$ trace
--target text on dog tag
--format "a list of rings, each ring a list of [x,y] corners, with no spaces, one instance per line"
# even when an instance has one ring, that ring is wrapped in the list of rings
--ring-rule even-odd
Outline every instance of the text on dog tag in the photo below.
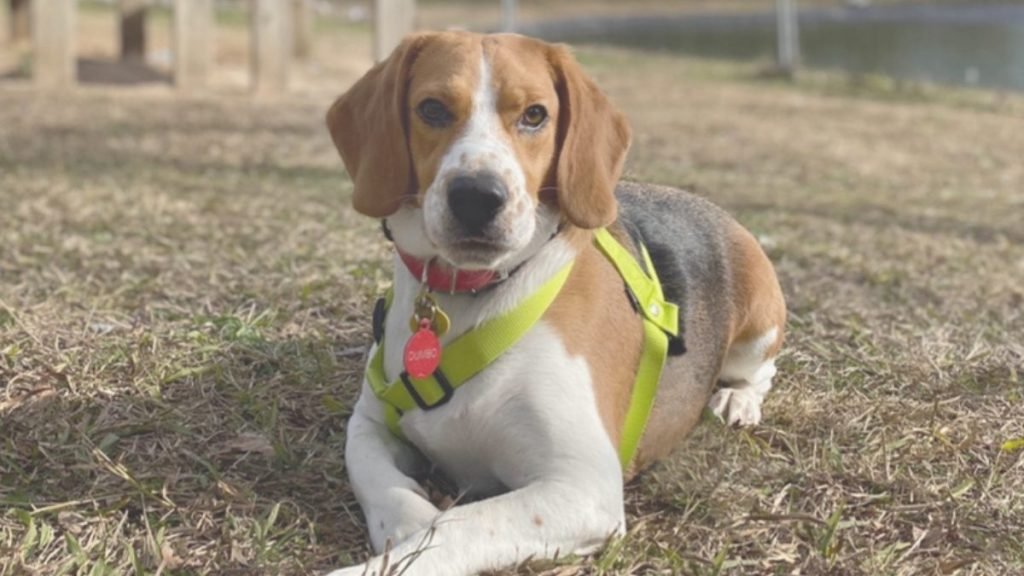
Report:
[[[432,329],[430,320],[425,318],[420,320],[419,329],[413,333],[407,342],[404,351],[404,366],[407,373],[414,378],[421,379],[432,375],[440,364],[442,350],[440,341]]]

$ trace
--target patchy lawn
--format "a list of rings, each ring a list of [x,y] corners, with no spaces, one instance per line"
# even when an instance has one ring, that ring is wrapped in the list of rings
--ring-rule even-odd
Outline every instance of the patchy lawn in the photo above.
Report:
[[[308,574],[363,558],[368,551],[359,510],[348,488],[342,455],[345,419],[361,376],[372,298],[386,284],[388,247],[373,224],[348,208],[350,185],[321,124],[326,106],[366,64],[365,32],[356,29],[318,46],[318,59],[298,72],[301,90],[286,98],[255,102],[233,89],[181,100],[164,88],[87,88],[68,96],[40,96],[17,81],[0,82],[0,574]],[[671,459],[651,471],[628,490],[629,535],[597,558],[522,567],[521,574],[1024,574],[1024,447],[1013,441],[1024,437],[1024,106],[1019,98],[813,75],[794,87],[759,77],[755,68],[588,47],[580,57],[631,118],[636,134],[628,177],[694,188],[731,210],[760,237],[778,268],[791,310],[788,345],[762,427],[740,432],[707,421]]]

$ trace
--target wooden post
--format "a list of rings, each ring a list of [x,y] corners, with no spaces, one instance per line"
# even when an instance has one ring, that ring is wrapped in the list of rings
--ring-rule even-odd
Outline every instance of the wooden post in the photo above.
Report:
[[[66,0],[33,0],[31,5],[33,60],[32,66],[34,81],[38,87],[46,89],[66,88],[72,86],[76,79],[76,21],[77,3]]]
[[[800,62],[800,55],[798,21],[798,14],[795,0],[777,0],[777,19],[778,63],[780,71],[787,76],[791,77],[795,75]]]
[[[120,12],[120,55],[122,60],[144,61],[146,50],[146,0],[120,0],[119,4]]]
[[[374,56],[377,61],[385,59],[401,41],[403,37],[413,30],[415,17],[415,0],[374,0]]]
[[[213,18],[212,0],[176,0],[174,7],[174,77],[177,88],[184,91],[201,89],[206,86],[211,54]]]
[[[517,18],[518,4],[517,0],[502,0],[502,30],[505,32],[514,32],[517,25]]]
[[[10,3],[6,0],[0,0],[0,46],[6,45],[11,41],[12,33],[10,15]]]
[[[251,0],[251,72],[255,91],[259,94],[278,94],[287,90],[288,66],[292,50],[290,28],[290,3],[285,0]]]
[[[30,0],[9,0],[10,12],[10,38],[13,44],[29,40],[31,29]]]
[[[293,7],[292,14],[292,19],[293,55],[299,59],[307,59],[311,53],[314,29],[314,16],[312,0],[292,0]]]

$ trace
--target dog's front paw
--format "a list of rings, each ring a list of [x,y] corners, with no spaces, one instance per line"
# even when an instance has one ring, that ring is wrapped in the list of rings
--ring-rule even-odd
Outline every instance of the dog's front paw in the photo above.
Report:
[[[411,490],[400,489],[388,492],[388,506],[371,506],[367,508],[367,519],[372,547],[378,554],[403,542],[411,536],[431,526],[440,513],[439,509],[430,502],[426,494]]]
[[[370,558],[365,563],[333,571],[323,576],[393,576],[401,574],[408,576],[415,574],[423,574],[423,571],[416,571],[410,559],[415,560],[415,556],[399,551],[391,551],[381,555]],[[434,576],[437,572],[427,572],[426,573]]]
[[[742,387],[733,388],[724,387],[716,391],[707,405],[717,417],[729,425],[752,426],[759,424],[762,418],[761,405],[765,396],[755,390]]]

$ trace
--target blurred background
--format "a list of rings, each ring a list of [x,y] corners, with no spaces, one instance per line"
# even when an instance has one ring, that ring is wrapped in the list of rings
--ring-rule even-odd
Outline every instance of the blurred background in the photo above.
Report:
[[[411,29],[463,28],[484,31],[512,30],[554,41],[604,44],[729,60],[773,62],[778,60],[781,29],[797,51],[782,62],[787,69],[797,63],[812,69],[836,70],[855,75],[879,75],[905,80],[1024,91],[1024,2],[983,0],[588,0],[381,0],[379,11],[370,0],[283,0],[266,4],[292,5],[273,18],[282,20],[281,29],[297,41],[296,55],[305,57],[309,52],[311,30],[372,30],[380,25],[375,55]],[[78,57],[77,77],[84,82],[121,81],[170,81],[175,58],[171,16],[174,0],[82,0],[80,18],[71,25],[77,35],[66,49]],[[7,10],[0,39],[7,38],[0,70],[7,78],[31,75],[31,0],[3,0]],[[245,61],[244,39],[227,36],[212,42],[220,82],[244,83],[239,73],[228,73]],[[219,23],[241,27],[249,20],[248,0],[202,0],[187,10],[209,11],[211,1]],[[134,43],[124,49],[138,57],[131,69],[103,65],[118,56],[119,44]],[[789,9],[798,27],[780,28],[779,11]],[[117,10],[126,15],[128,24],[118,32]],[[197,40],[185,34],[180,42],[186,46]],[[75,2],[62,0],[53,6]]]
[[[343,454],[345,423],[362,378],[373,302],[390,281],[393,254],[377,223],[351,210],[351,185],[323,124],[328,106],[409,30],[434,28],[511,29],[571,44],[582,65],[630,120],[634,136],[624,178],[681,187],[722,205],[757,237],[776,266],[790,311],[786,342],[761,426],[737,431],[708,418],[678,452],[626,489],[629,532],[596,557],[526,565],[505,573],[574,576],[670,574],[1024,575],[1024,568],[1024,148],[1024,2],[835,0],[530,0],[508,1],[146,0],[0,0],[0,574],[179,575],[317,574],[367,557],[365,525],[347,482]]]

